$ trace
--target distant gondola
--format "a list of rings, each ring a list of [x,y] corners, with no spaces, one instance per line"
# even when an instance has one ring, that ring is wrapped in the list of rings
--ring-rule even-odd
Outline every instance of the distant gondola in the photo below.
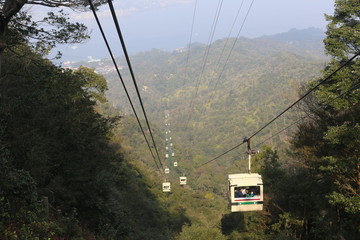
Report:
[[[162,188],[163,192],[171,192],[171,183],[169,182],[163,182],[162,184]]]
[[[184,177],[180,177],[180,185],[186,185],[187,183],[187,177],[183,176]]]

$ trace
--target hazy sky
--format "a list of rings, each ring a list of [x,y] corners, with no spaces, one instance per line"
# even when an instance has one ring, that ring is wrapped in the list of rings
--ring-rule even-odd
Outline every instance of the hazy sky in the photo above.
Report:
[[[209,39],[211,28],[213,24],[217,7],[221,5],[221,8],[213,40],[229,36],[236,15],[242,3],[239,16],[232,30],[231,36],[236,36],[243,24],[240,36],[251,38],[285,32],[293,28],[302,29],[310,27],[314,27],[326,30],[326,23],[324,13],[332,15],[334,7],[334,0],[254,0],[252,7],[250,8],[252,0],[197,0],[197,4],[192,38],[192,42],[198,42],[207,43]],[[128,51],[132,54],[157,48],[171,51],[177,48],[186,46],[190,41],[191,28],[195,4],[196,0],[114,0],[114,4]],[[101,58],[109,56],[93,16],[91,12],[71,14],[72,19],[86,24],[92,32],[91,39],[84,44],[71,46],[64,46],[60,49],[64,52],[64,60],[84,60],[88,58]],[[116,56],[121,55],[120,45],[109,10],[108,5],[103,5],[98,14]],[[249,11],[248,17],[245,22],[245,15]]]

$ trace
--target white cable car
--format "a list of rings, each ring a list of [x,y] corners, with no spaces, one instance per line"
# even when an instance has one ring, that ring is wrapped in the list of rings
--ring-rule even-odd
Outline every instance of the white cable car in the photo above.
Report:
[[[162,188],[163,192],[171,192],[171,183],[169,182],[163,182],[162,184]]]
[[[262,179],[260,174],[254,173],[246,173],[242,174],[232,174],[228,176],[229,188],[229,196],[231,207],[231,212],[248,211],[259,211],[263,210],[263,184]]]
[[[169,174],[170,171],[169,168],[165,168],[165,174]]]
[[[259,211],[263,210],[263,182],[261,176],[257,173],[251,173],[251,155],[255,154],[258,152],[250,149],[250,139],[244,139],[244,143],[246,141],[248,145],[248,173],[234,174],[228,175],[228,190],[229,200],[231,207],[231,212],[254,211]]]
[[[170,156],[167,154],[165,154],[165,157],[168,158]]]
[[[175,156],[174,152],[173,154],[172,152],[171,156]]]
[[[170,143],[170,146],[173,146],[173,143]]]
[[[180,177],[180,185],[186,185],[187,183],[187,177],[183,176],[184,177]]]
[[[178,164],[175,160],[174,165],[175,168],[176,166],[177,168]]]
[[[168,147],[166,145],[166,150],[168,150]]]

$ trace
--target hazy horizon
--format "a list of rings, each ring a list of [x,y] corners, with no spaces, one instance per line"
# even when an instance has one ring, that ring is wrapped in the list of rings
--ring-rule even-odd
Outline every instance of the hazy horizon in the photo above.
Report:
[[[210,39],[212,26],[216,17],[216,11],[221,5],[221,10],[218,19],[212,42],[222,38],[239,36],[250,38],[254,38],[287,32],[292,29],[305,29],[313,27],[325,31],[327,22],[325,20],[324,14],[332,15],[334,6],[334,0],[305,0],[301,1],[291,0],[276,0],[271,2],[264,0],[244,0],[241,6],[242,1],[234,0],[197,0],[196,11],[193,28],[191,43],[200,43],[207,44]],[[172,51],[178,48],[185,47],[189,44],[194,10],[196,0],[125,0],[113,2],[129,55],[154,49]],[[77,61],[95,58],[108,58],[109,54],[91,12],[73,14],[72,18],[87,25],[91,31],[91,39],[82,44],[70,45],[64,45],[54,50],[63,52],[62,61]],[[112,19],[109,13],[108,6],[104,5],[98,10],[98,15],[114,54],[122,57],[122,51]],[[239,11],[236,23],[234,19]]]

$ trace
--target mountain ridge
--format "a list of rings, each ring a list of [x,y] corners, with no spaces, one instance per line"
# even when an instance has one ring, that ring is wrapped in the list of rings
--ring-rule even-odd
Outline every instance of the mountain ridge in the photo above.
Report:
[[[176,120],[173,126],[178,135],[178,139],[184,144],[190,146],[201,155],[211,157],[224,150],[233,142],[232,138],[240,134],[244,136],[250,134],[296,99],[298,88],[304,83],[319,76],[326,59],[319,49],[304,51],[304,46],[295,45],[264,38],[252,39],[242,37],[237,39],[233,38],[218,40],[211,44],[207,54],[204,46],[193,47],[190,52],[169,52],[156,49],[130,56],[130,58],[145,108],[153,125],[160,130],[163,123],[163,112],[168,109]],[[125,114],[132,113],[118,77],[114,69],[103,73],[108,82],[109,88],[107,95],[113,105],[122,110]],[[140,109],[137,101],[133,84],[124,59],[117,59],[118,64],[121,68],[121,73],[134,102],[136,109]],[[291,117],[281,124],[277,124],[272,130],[265,130],[260,136],[265,137],[278,130],[289,122]],[[108,59],[100,62],[92,62],[90,67],[105,66],[111,70],[112,62]],[[205,129],[212,129],[211,133]],[[228,136],[224,141],[223,136]],[[204,64],[205,56],[207,60]]]
[[[317,49],[316,53],[324,57],[324,46],[322,40],[325,36],[324,32],[320,29],[316,28],[307,28],[305,29],[291,29],[286,32],[263,36],[254,38],[240,37],[242,39],[247,39],[255,41],[272,40],[274,45],[276,41],[278,45],[279,44],[283,44],[294,45],[303,49],[302,43],[306,43],[306,47],[311,46],[311,50]],[[61,63],[66,67],[70,68],[74,68],[82,64],[83,65],[96,66],[100,62],[106,60],[110,60],[110,58],[106,58],[96,59],[91,58],[86,61],[85,60],[77,61],[68,61]],[[175,49],[176,50],[170,51],[155,48],[144,51],[131,55],[131,59],[137,56],[148,55],[149,52],[168,53],[172,54],[177,53],[183,53],[188,51],[189,46],[180,46]],[[190,50],[205,48],[208,46],[203,43],[197,42],[191,43]],[[212,44],[217,42],[222,41],[227,38],[225,38],[215,40]]]

